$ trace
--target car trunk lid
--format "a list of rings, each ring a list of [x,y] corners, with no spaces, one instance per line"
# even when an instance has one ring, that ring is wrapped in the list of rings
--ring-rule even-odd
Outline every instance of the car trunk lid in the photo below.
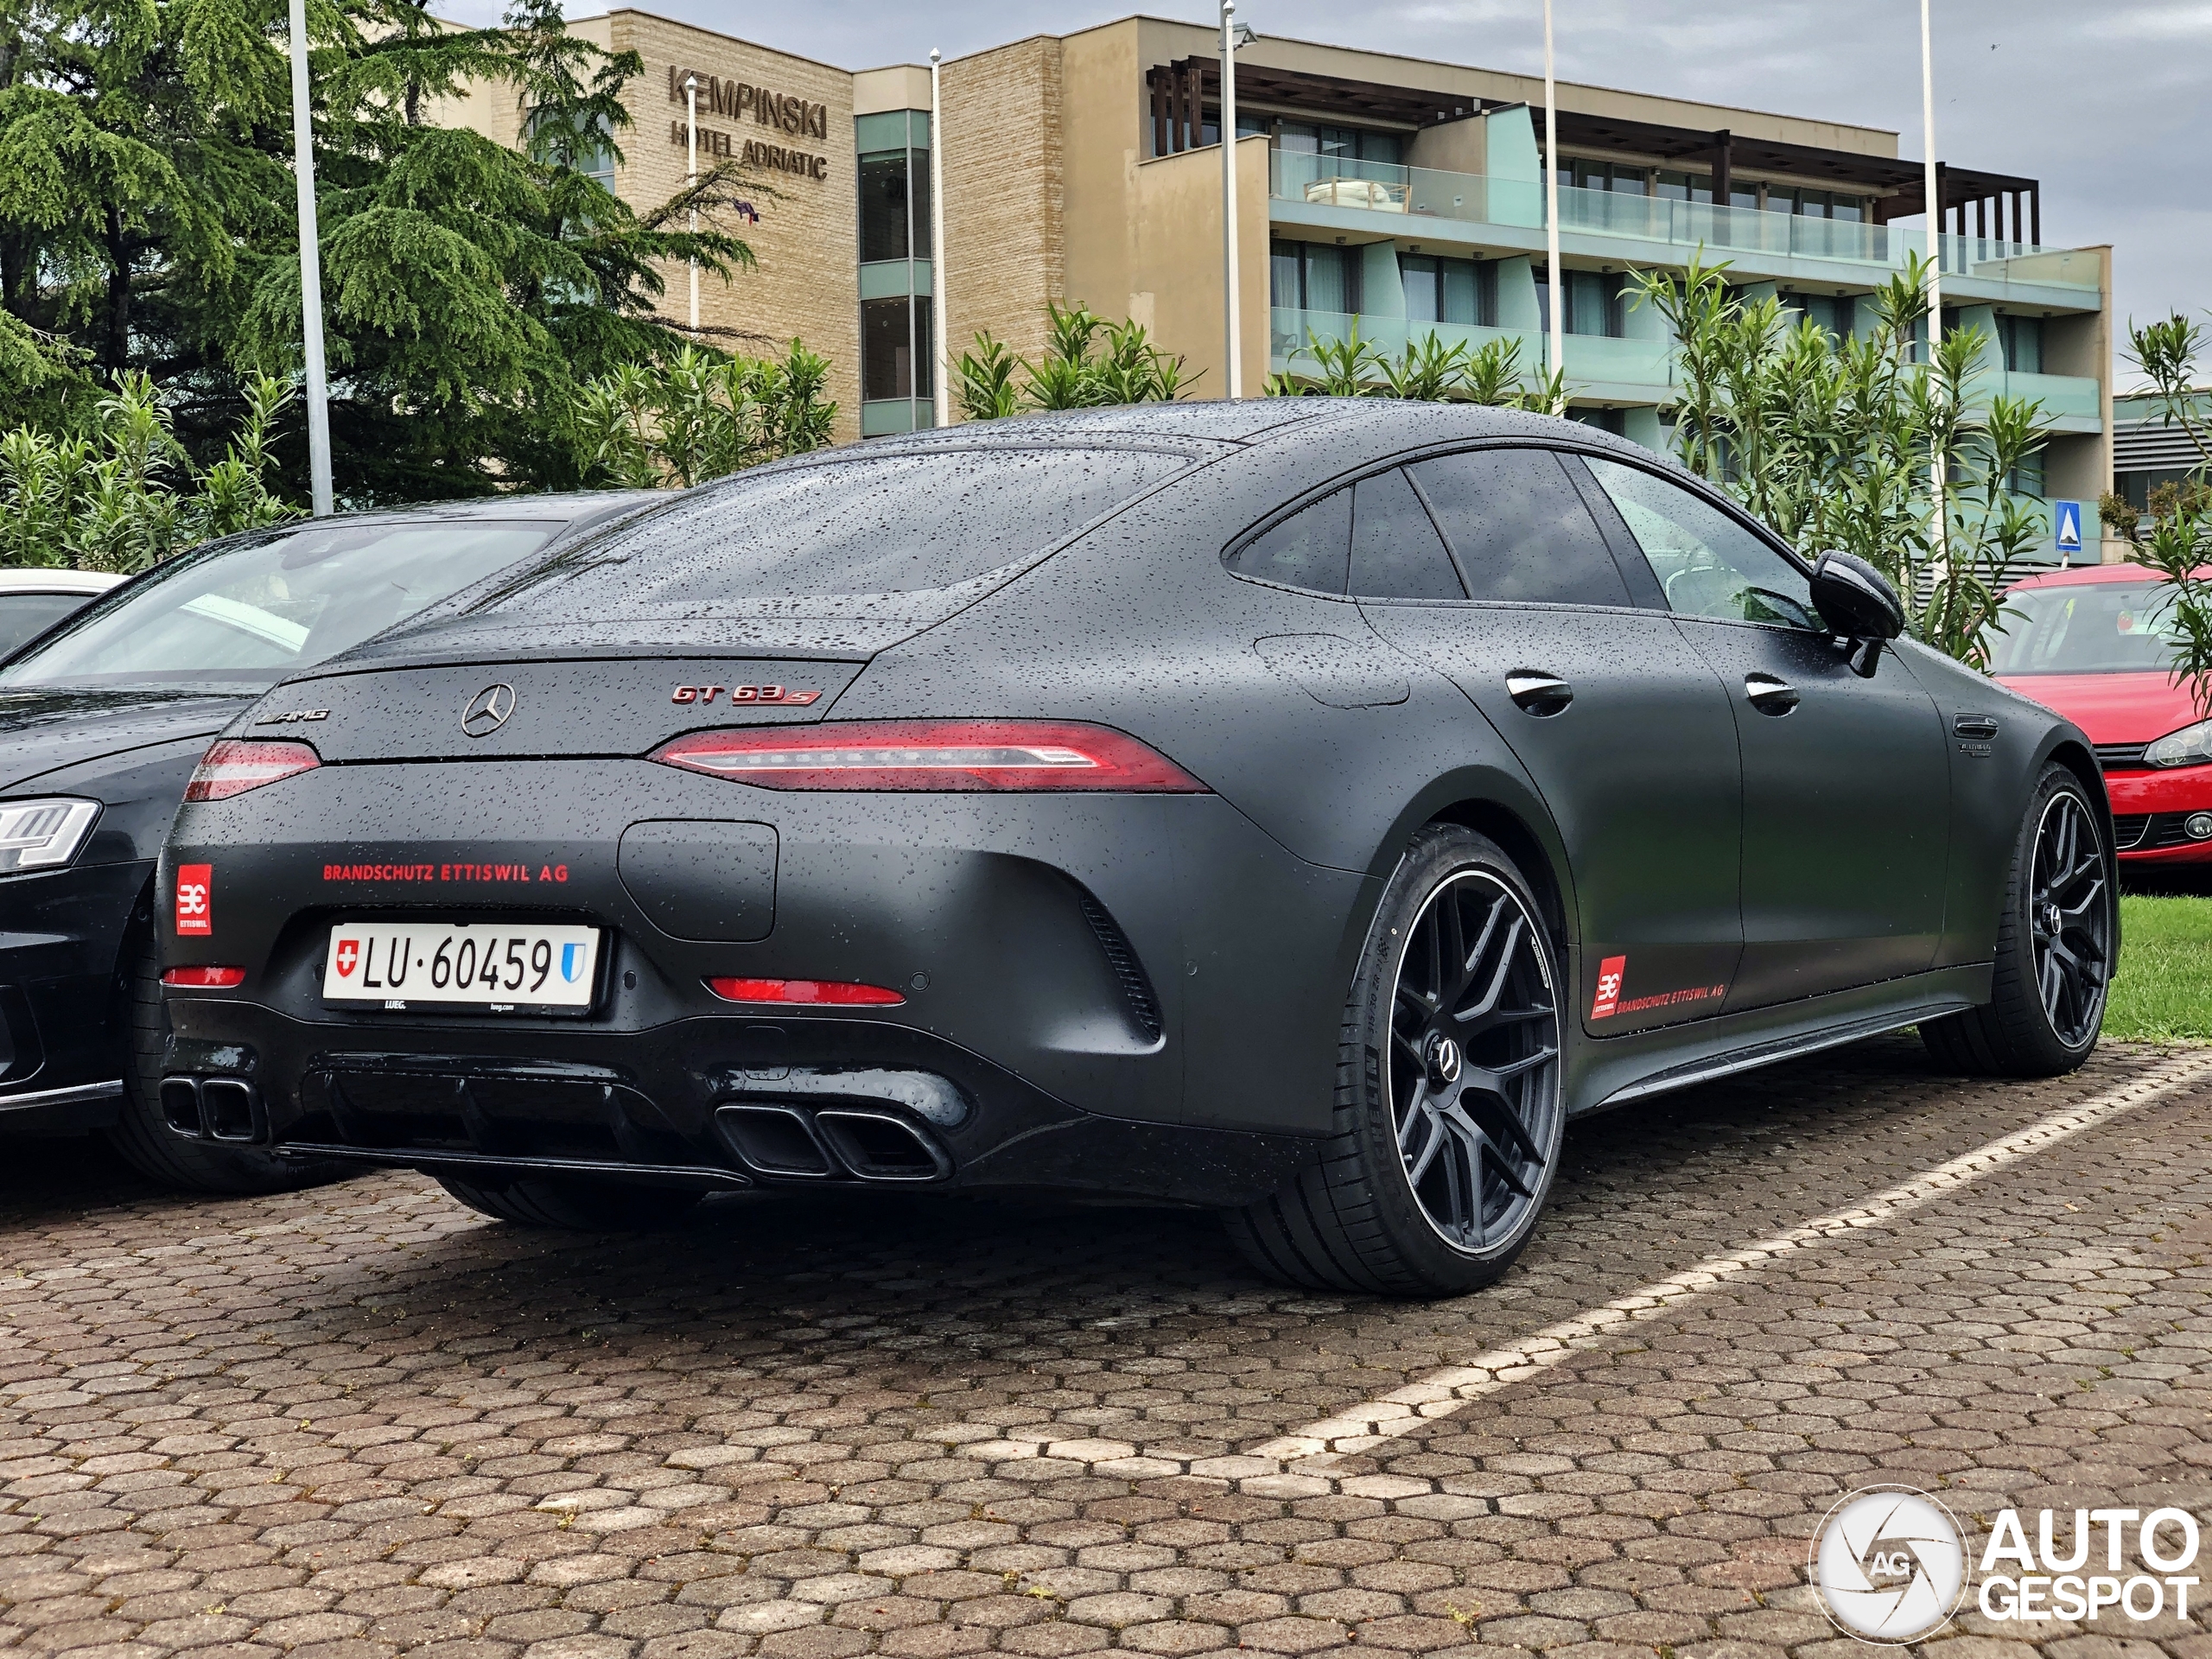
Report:
[[[311,743],[326,763],[637,755],[679,734],[707,727],[819,721],[865,664],[861,659],[664,653],[652,656],[550,658],[434,664],[320,676],[288,683],[263,700],[232,733],[237,736],[298,739]]]

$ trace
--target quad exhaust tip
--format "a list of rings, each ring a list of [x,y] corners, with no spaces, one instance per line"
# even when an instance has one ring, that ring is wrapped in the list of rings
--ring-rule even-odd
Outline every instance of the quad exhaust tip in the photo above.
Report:
[[[249,1145],[264,1138],[264,1126],[257,1095],[251,1084],[237,1078],[174,1076],[162,1078],[158,1093],[162,1116],[172,1131],[192,1139]]]
[[[764,1103],[723,1104],[715,1116],[724,1138],[753,1173],[785,1179],[855,1179],[869,1182],[928,1182],[946,1179],[953,1172],[950,1158],[920,1129],[891,1113],[856,1108],[823,1108],[810,1113],[797,1106]]]

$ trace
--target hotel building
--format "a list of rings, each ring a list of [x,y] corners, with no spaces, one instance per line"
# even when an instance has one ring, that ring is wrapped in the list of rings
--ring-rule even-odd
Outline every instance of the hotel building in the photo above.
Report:
[[[1394,354],[1410,335],[1521,341],[1523,364],[1541,367],[1548,346],[1542,80],[1529,76],[1263,35],[1238,54],[1236,154],[1244,389],[1301,364],[1300,349],[1353,330]],[[1022,353],[1042,346],[1047,301],[1138,320],[1195,375],[1194,397],[1225,389],[1218,36],[1211,28],[1136,16],[1062,36],[1035,35],[942,66],[946,330],[953,360],[985,329]],[[645,62],[626,92],[636,123],[609,181],[636,207],[664,201],[684,181],[690,135],[685,81],[696,78],[701,165],[731,156],[750,166],[741,223],[759,268],[701,285],[701,321],[718,343],[761,351],[799,335],[832,361],[841,438],[905,431],[931,422],[929,71],[914,64],[852,72],[638,10],[573,21],[574,32]],[[1840,331],[1865,328],[1872,295],[1929,242],[1923,170],[1885,130],[1560,82],[1557,115],[1565,370],[1576,416],[1657,447],[1673,367],[1658,315],[1624,299],[1625,272],[1726,260],[1729,279]],[[1988,341],[1980,391],[2036,397],[2054,434],[2032,493],[2093,502],[2112,477],[2110,249],[2048,245],[2036,180],[1948,163],[1938,168],[1946,326],[1980,325]],[[478,95],[467,119],[511,141],[520,120]],[[671,272],[664,309],[683,320],[690,290],[683,271]]]

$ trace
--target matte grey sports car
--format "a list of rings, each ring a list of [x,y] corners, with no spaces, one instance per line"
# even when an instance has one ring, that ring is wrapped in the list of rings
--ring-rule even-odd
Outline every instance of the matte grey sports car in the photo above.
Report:
[[[1457,1293],[1496,1277],[1529,1237],[1571,1116],[1913,1024],[1944,1066],[2032,1077],[2077,1065],[2096,1040],[2118,935],[2108,810],[2093,749],[2074,726],[1898,634],[1897,598],[1869,566],[1832,555],[1810,569],[1715,492],[1653,454],[1574,423],[1460,407],[1282,398],[1029,418],[856,447],[753,471],[538,557],[271,691],[207,753],[164,855],[159,892],[173,1037],[159,1096],[175,1134],[302,1157],[417,1166],[491,1216],[561,1225],[649,1224],[715,1188],[882,1184],[1141,1194],[1220,1208],[1254,1261],[1300,1283],[1403,1294]]]

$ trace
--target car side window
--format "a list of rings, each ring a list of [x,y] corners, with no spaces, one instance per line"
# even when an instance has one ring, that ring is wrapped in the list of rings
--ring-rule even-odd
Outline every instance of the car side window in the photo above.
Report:
[[[1237,551],[1230,561],[1230,568],[1240,575],[1339,596],[1345,593],[1351,537],[1353,490],[1349,487],[1334,492],[1281,521]]]
[[[1402,471],[1395,469],[1362,480],[1355,486],[1350,591],[1357,597],[1422,600],[1461,600],[1466,596],[1449,554],[1421,500]]]
[[[1584,456],[1591,473],[1616,505],[1661,585],[1669,608],[1679,614],[1761,623],[1818,631],[1808,578],[1777,551],[1723,512],[1678,485],[1639,469],[1593,455]]]
[[[1478,600],[1557,605],[1630,606],[1630,595],[1593,518],[1555,455],[1543,449],[1491,448],[1462,452],[1417,462],[1408,469],[1427,500],[1465,576],[1471,596]]]

